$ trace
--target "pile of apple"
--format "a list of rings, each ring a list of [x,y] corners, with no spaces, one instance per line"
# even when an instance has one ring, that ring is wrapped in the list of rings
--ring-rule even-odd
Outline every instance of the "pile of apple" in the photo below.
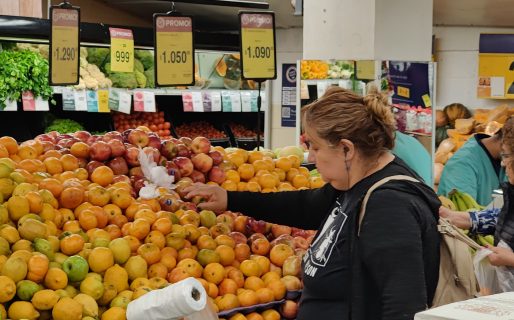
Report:
[[[205,121],[199,121],[197,122],[185,123],[178,126],[176,128],[177,135],[180,137],[192,137],[203,136],[209,139],[218,139],[227,137],[225,133],[217,129],[211,124]]]
[[[239,138],[255,138],[257,137],[257,133],[253,130],[249,129],[243,125],[241,124],[234,123],[230,123],[229,126],[231,130],[233,133],[234,137]]]
[[[159,112],[154,113],[144,112],[136,112],[131,114],[115,113],[113,115],[114,124],[116,131],[121,132],[129,129],[134,128],[141,126],[147,127],[153,132],[163,139],[167,139],[171,138],[171,134],[170,130],[171,126],[170,122],[165,121],[164,112]]]
[[[184,189],[195,181],[191,176],[196,169],[205,178],[213,174],[214,166],[225,172],[223,166],[242,168],[240,177],[229,174],[232,183],[224,186],[231,189],[236,178],[258,183],[259,177],[249,175],[250,167],[269,166],[273,161],[262,154],[235,149],[224,153],[211,147],[207,138],[162,141],[143,127],[122,133],[112,132],[102,136],[93,136],[86,132],[78,132],[72,135],[46,134],[20,144],[10,137],[0,137],[0,289],[0,317],[14,319],[125,319],[126,304],[148,292],[189,277],[198,278],[219,312],[283,299],[287,292],[301,289],[300,272],[301,258],[314,236],[314,232],[269,223],[228,211],[217,216],[211,211],[199,211],[195,205],[202,199],[184,200]],[[159,198],[148,200],[138,198],[136,188],[141,179],[136,158],[140,150],[154,156],[155,160],[170,167],[170,172],[175,171],[177,182],[175,191],[159,188]],[[278,311],[268,310],[262,313],[236,314],[229,319],[280,319]],[[296,318],[297,304],[288,300],[280,309],[282,316],[288,319]],[[290,167],[295,159],[277,160],[277,169]],[[277,180],[279,172],[274,178],[264,179],[263,184]],[[239,172],[229,168],[227,172]]]

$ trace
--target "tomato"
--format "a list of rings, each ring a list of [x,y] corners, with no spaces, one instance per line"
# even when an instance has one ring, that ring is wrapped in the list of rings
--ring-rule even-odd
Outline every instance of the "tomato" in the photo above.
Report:
[[[166,129],[170,129],[171,125],[169,122],[165,122],[164,124],[164,128]]]

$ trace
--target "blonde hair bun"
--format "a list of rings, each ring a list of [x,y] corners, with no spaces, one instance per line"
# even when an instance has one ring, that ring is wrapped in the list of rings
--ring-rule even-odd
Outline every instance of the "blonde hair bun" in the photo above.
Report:
[[[378,122],[388,125],[395,125],[395,120],[390,106],[388,102],[388,98],[386,94],[379,92],[375,86],[371,86],[368,92],[368,94],[363,97],[363,101],[368,111],[372,113]]]

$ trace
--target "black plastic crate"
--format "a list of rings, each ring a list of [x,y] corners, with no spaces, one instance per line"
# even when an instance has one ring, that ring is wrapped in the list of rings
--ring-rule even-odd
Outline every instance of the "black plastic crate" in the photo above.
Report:
[[[257,146],[257,138],[237,138],[236,136],[235,140],[236,140],[237,147],[246,150],[252,150],[256,148]],[[260,143],[260,147],[264,147],[264,139],[262,136]]]

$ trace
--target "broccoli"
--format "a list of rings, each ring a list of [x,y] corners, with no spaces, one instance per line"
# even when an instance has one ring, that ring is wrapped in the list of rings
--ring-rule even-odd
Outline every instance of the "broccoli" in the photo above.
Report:
[[[147,80],[146,85],[146,87],[150,88],[154,88],[155,86],[155,79],[154,68],[152,67],[144,72],[144,76],[145,75]]]
[[[144,73],[141,72],[137,70],[134,72],[138,85],[139,88],[145,88],[147,80],[144,74]]]
[[[141,61],[137,59],[135,59],[134,62],[134,71],[138,71],[142,73],[144,72],[144,67]]]
[[[138,87],[138,82],[134,73],[132,73],[112,72],[109,77],[113,83],[113,87],[133,89]]]
[[[147,70],[153,68],[154,64],[154,57],[152,51],[146,50],[135,50],[134,54],[136,58],[140,60],[144,67],[144,70]]]
[[[62,134],[71,133],[75,133],[73,132],[84,130],[83,126],[79,123],[75,121],[68,119],[55,119],[47,128],[46,126],[45,132],[56,131]]]
[[[87,61],[92,64],[94,64],[100,67],[101,67],[106,63],[110,61],[110,49],[108,48],[88,48],[87,50],[88,52]]]

